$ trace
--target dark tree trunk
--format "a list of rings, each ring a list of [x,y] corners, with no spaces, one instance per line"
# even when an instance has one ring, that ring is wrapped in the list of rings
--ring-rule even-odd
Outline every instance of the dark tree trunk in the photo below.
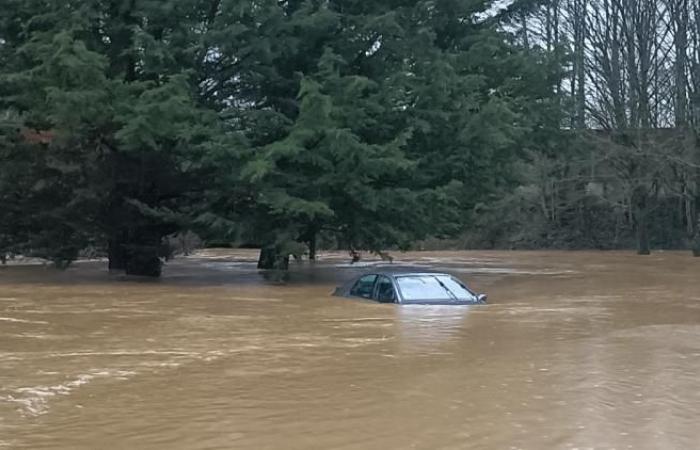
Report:
[[[694,237],[691,244],[693,256],[696,257],[700,257],[700,230],[696,230]],[[698,228],[700,228],[700,224],[699,223]]]
[[[162,270],[162,262],[159,256],[159,245],[155,244],[147,244],[141,245],[133,244],[128,246],[127,252],[126,273],[130,275],[149,277],[160,277]]]
[[[648,208],[648,198],[647,193],[643,191],[645,189],[640,187],[634,194],[634,215],[637,234],[638,248],[638,255],[651,255],[648,230],[648,217],[649,213]]]
[[[289,264],[289,255],[281,254],[278,247],[274,246],[269,246],[261,249],[261,250],[257,267],[262,270],[288,270]]]
[[[691,239],[691,249],[694,257],[700,257],[700,217],[696,218],[694,233]],[[699,214],[696,209],[696,217]]]
[[[108,267],[110,271],[122,271],[126,270],[127,264],[126,243],[121,233],[115,233],[115,235],[111,237],[108,243]]]
[[[137,228],[128,233],[123,231],[115,233],[108,242],[109,271],[124,271],[129,275],[149,277],[159,277],[162,271],[161,250],[161,239],[159,234],[155,229]]]
[[[693,234],[691,242],[691,248],[694,257],[700,257],[700,168],[696,168],[695,173],[695,197],[691,216],[694,220],[694,225]],[[696,163],[700,163],[700,138],[698,128],[694,131],[695,155],[695,159]],[[700,29],[700,22],[698,26]]]
[[[651,255],[649,240],[648,231],[648,226],[646,222],[646,217],[643,217],[638,224],[638,228],[637,232],[638,238],[638,255]]]
[[[317,248],[317,237],[316,233],[313,233],[310,237],[308,244],[309,250],[309,259],[312,260],[316,260]]]
[[[260,250],[259,258],[257,266],[258,269],[271,269],[273,266],[276,253],[274,247],[265,247]]]

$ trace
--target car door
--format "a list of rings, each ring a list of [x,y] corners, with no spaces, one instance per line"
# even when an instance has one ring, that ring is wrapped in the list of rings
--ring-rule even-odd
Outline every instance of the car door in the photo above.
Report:
[[[350,291],[351,296],[359,297],[368,299],[372,299],[376,281],[377,281],[377,275],[366,275],[360,278],[353,286]]]
[[[375,287],[373,297],[373,299],[381,303],[397,303],[397,298],[396,291],[390,278],[385,276],[379,275],[375,283]]]

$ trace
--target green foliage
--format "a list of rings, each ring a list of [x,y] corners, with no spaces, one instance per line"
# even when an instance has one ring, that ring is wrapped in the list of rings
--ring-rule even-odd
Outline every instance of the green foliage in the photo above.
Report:
[[[18,180],[8,181],[24,220],[31,222],[23,236],[14,233],[12,240],[29,252],[59,260],[62,267],[77,256],[79,250],[93,240],[115,241],[121,253],[133,255],[139,266],[150,259],[150,267],[143,274],[152,275],[159,273],[158,247],[162,238],[180,227],[180,214],[188,192],[196,187],[198,161],[210,133],[210,118],[196,107],[188,76],[182,73],[189,68],[174,61],[183,49],[172,49],[178,29],[167,30],[165,23],[153,29],[155,22],[146,20],[149,14],[162,15],[162,4],[144,2],[137,10],[115,10],[98,3],[66,4],[62,2],[49,2],[46,8],[15,35],[5,38],[4,53],[11,63],[4,66],[0,75],[8,89],[2,93],[1,107],[21,113],[8,149],[8,163],[24,165]],[[103,27],[95,27],[89,18],[103,20]],[[135,22],[137,30],[120,21]],[[15,18],[20,18],[22,9],[18,4]],[[139,62],[133,55],[141,52]],[[129,269],[125,260],[121,268]]]
[[[236,220],[250,223],[238,238],[263,245],[287,240],[312,241],[318,233],[333,234],[340,245],[375,250],[387,247],[407,248],[413,241],[429,236],[450,237],[464,228],[475,205],[511,187],[514,181],[512,165],[519,155],[519,146],[532,130],[528,105],[553,91],[530,93],[526,85],[542,73],[526,66],[542,64],[517,51],[492,24],[475,22],[472,15],[489,7],[490,2],[334,2],[320,3],[307,1],[289,5],[285,11],[262,10],[257,21],[261,27],[276,27],[277,43],[260,52],[259,43],[241,41],[237,50],[231,48],[216,57],[223,62],[237,54],[250,55],[239,63],[241,77],[229,91],[241,104],[224,107],[253,148],[240,170],[240,180],[255,197],[236,212]],[[286,74],[285,82],[255,85],[256,79]],[[240,39],[250,25],[247,18],[235,28]],[[527,80],[518,72],[529,72]]]
[[[37,252],[66,265],[86,243],[107,249],[111,268],[146,275],[160,274],[159,246],[166,235],[191,228],[206,238],[261,245],[274,265],[316,243],[318,237],[332,238],[339,246],[375,250],[392,247],[404,249],[423,237],[452,237],[474,222],[474,209],[517,185],[516,164],[551,123],[553,85],[547,54],[521,50],[499,26],[496,18],[478,18],[496,3],[491,0],[398,1],[247,1],[233,0],[91,1],[79,2],[7,0],[0,23],[0,111],[5,115],[0,132],[2,206],[6,219],[0,226],[0,252]]]

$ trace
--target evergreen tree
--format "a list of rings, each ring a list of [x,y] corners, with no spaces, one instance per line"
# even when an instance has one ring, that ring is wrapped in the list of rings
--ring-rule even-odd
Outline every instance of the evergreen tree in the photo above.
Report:
[[[13,62],[4,67],[3,79],[7,88],[2,100],[4,108],[17,111],[21,118],[20,130],[48,138],[41,142],[24,142],[35,154],[31,173],[24,172],[34,191],[21,193],[23,214],[33,213],[38,229],[30,229],[25,246],[34,251],[38,248],[57,247],[63,265],[71,261],[90,236],[108,240],[110,268],[126,270],[130,274],[156,276],[160,274],[159,248],[163,237],[179,228],[178,208],[197,177],[193,176],[205,137],[212,131],[204,128],[212,120],[197,109],[186,70],[193,65],[182,61],[188,49],[180,34],[182,24],[168,15],[187,5],[175,2],[149,2],[81,2],[73,4],[57,1],[35,6],[33,18],[24,24],[15,41],[5,40]],[[12,23],[22,20],[23,7],[18,4]],[[38,185],[52,195],[42,197],[35,193]],[[28,158],[14,149],[20,163]],[[187,18],[188,9],[176,16]],[[32,203],[34,196],[44,202]]]
[[[265,36],[278,36],[261,51],[249,42],[227,52],[250,55],[240,63],[240,77],[229,95],[239,100],[234,108],[229,108],[253,149],[240,179],[257,195],[242,219],[251,225],[248,239],[268,248],[262,266],[286,266],[286,254],[301,250],[296,243],[305,242],[314,250],[316,237],[320,231],[331,231],[342,245],[373,250],[389,247],[405,248],[413,241],[430,235],[442,237],[461,232],[471,209],[512,184],[519,143],[528,131],[525,115],[528,101],[535,100],[526,90],[518,72],[528,70],[526,61],[493,22],[474,17],[491,7],[490,1],[400,2],[305,2],[287,3],[280,12],[271,6],[257,22],[266,29]],[[271,75],[284,75],[285,83],[255,84],[253,80]]]
[[[106,248],[111,268],[143,275],[160,274],[159,247],[165,236],[185,228],[195,228],[201,234],[262,245],[261,267],[285,268],[289,253],[315,252],[318,236],[332,236],[339,245],[355,249],[407,248],[419,238],[455,236],[471,222],[475,207],[499,195],[512,184],[524,143],[533,143],[552,85],[540,80],[545,59],[526,54],[498,24],[498,16],[484,14],[497,4],[491,0],[383,1],[102,0],[72,1],[6,0],[0,23],[0,109],[2,113],[0,182],[3,218],[0,228],[0,253],[33,252],[67,265],[86,244]]]

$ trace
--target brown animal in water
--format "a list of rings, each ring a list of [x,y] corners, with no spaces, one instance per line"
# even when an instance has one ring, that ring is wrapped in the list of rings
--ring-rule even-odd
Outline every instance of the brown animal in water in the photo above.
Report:
[[[381,261],[388,261],[393,264],[393,262],[394,258],[392,256],[385,252],[379,251],[374,251],[373,253],[378,256],[383,260]]]
[[[352,260],[351,263],[352,264],[353,264],[360,261],[361,257],[361,254],[354,249],[351,248],[349,252],[349,256],[350,255]]]

